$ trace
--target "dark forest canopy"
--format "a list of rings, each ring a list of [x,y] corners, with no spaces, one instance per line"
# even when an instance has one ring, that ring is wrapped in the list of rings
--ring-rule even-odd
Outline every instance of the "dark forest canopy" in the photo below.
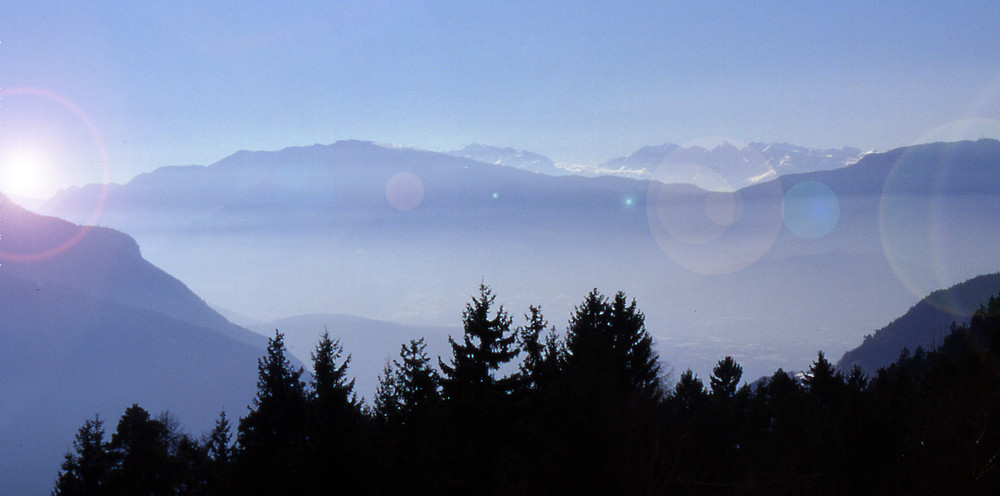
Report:
[[[199,439],[182,432],[167,413],[155,418],[137,404],[127,409],[108,438],[102,418],[84,421],[56,479],[53,495],[96,495],[327,494],[334,491],[368,494],[843,494],[848,493],[995,494],[1000,487],[1000,326],[1000,298],[992,297],[965,325],[956,326],[938,349],[904,351],[896,362],[869,378],[857,366],[847,374],[837,371],[821,351],[806,374],[798,378],[782,370],[753,384],[742,383],[742,367],[731,357],[722,358],[706,381],[687,370],[668,388],[641,310],[621,292],[609,298],[593,290],[570,316],[566,337],[559,337],[536,306],[529,309],[524,327],[512,327],[512,317],[484,284],[463,313],[464,335],[451,337],[452,356],[438,358],[436,369],[421,339],[402,344],[398,358],[387,363],[372,407],[359,403],[348,375],[350,356],[325,333],[312,355],[314,375],[309,379],[287,359],[282,334],[276,331],[258,365],[258,391],[248,411],[234,427],[222,411],[214,429]]]

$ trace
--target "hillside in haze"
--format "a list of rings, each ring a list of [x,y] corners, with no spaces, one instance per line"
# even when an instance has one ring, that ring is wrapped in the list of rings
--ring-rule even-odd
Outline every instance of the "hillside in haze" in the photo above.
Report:
[[[692,186],[617,177],[550,176],[433,152],[355,141],[263,152],[239,152],[212,165],[162,168],[110,189],[97,223],[125,231],[139,240],[147,258],[183,280],[210,302],[265,322],[290,315],[343,314],[412,325],[455,326],[473,289],[486,280],[515,317],[537,303],[552,323],[562,330],[575,305],[594,287],[606,292],[622,290],[639,301],[669,368],[709,371],[721,354],[733,354],[753,377],[781,368],[802,370],[818,348],[835,356],[855,345],[867,331],[884,325],[931,291],[1000,268],[997,230],[988,212],[1000,211],[1000,141],[923,144],[864,156],[852,165],[831,170],[787,175],[730,192],[711,192]],[[66,190],[48,203],[46,212],[74,220],[90,217],[96,204],[97,187]]]
[[[50,490],[51,482],[79,424],[97,414],[110,420],[135,401],[157,413],[168,409],[184,421],[184,427],[198,433],[208,430],[222,408],[238,416],[249,403],[255,387],[254,376],[263,338],[224,320],[180,282],[143,259],[133,238],[106,228],[86,229],[59,219],[29,213],[0,195],[0,350],[0,468],[5,494],[44,494]]]
[[[934,291],[921,300],[904,314],[883,327],[866,336],[860,346],[846,352],[837,363],[838,370],[848,371],[856,364],[868,374],[874,374],[877,370],[894,362],[905,347],[912,353],[919,347],[927,351],[933,350],[940,346],[954,324],[960,326],[967,324],[971,316],[993,296],[1000,294],[1000,272],[976,277],[945,289]]]

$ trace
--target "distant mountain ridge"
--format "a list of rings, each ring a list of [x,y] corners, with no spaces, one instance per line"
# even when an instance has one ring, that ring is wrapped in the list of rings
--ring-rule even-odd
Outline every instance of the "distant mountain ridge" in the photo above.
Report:
[[[559,167],[549,158],[539,154],[507,147],[503,148],[479,144],[471,144],[461,149],[445,152],[450,155],[472,159],[482,162],[525,170],[533,172],[551,175],[569,175],[570,171]]]
[[[110,192],[99,222],[135,235],[148,259],[179,277],[214,304],[266,321],[278,316],[315,313],[346,314],[423,326],[456,326],[470,292],[485,280],[515,317],[539,303],[553,324],[561,327],[585,293],[594,288],[610,293],[620,289],[638,300],[653,334],[667,344],[663,356],[672,365],[710,372],[720,353],[733,354],[751,375],[770,374],[775,368],[803,369],[818,348],[836,356],[855,344],[864,332],[882,325],[929,291],[1000,268],[999,234],[989,213],[1000,210],[1000,142],[994,140],[927,144],[868,154],[850,166],[824,171],[787,174],[728,193],[709,192],[692,185],[614,177],[551,176],[438,153],[353,140],[270,152],[240,152],[209,166],[172,168],[148,173]],[[829,232],[805,238],[784,225],[785,194],[809,186],[822,187],[834,205]],[[72,219],[91,214],[70,205],[87,205],[86,187],[56,198],[49,213]],[[398,209],[389,202],[391,180],[401,177],[420,201],[411,209]]]
[[[695,145],[684,147],[672,143],[642,147],[628,156],[613,158],[597,166],[557,164],[547,157],[527,151],[476,144],[446,153],[482,162],[551,175],[579,175],[588,176],[609,175],[644,180],[655,179],[659,181],[692,184],[708,190],[733,190],[773,179],[782,175],[838,169],[854,164],[865,155],[860,149],[849,147],[833,149],[815,149],[783,143],[751,142],[743,147],[724,142],[709,149]]]
[[[98,413],[109,422],[135,401],[156,413],[168,408],[196,435],[209,429],[221,409],[240,416],[255,392],[256,363],[266,339],[226,321],[177,280],[143,259],[135,239],[108,228],[83,228],[60,219],[33,214],[0,196],[0,358],[0,473],[5,491],[15,494],[41,494],[49,491],[69,441],[83,421]]]
[[[751,142],[743,147],[725,142],[710,149],[695,145],[686,147],[670,143],[662,145],[643,147],[627,156],[612,159],[595,168],[603,173],[643,179],[656,179],[661,181],[690,183],[706,189],[715,190],[725,189],[734,190],[774,179],[781,175],[838,169],[854,164],[864,155],[860,149],[849,147],[834,149],[814,149],[783,143],[773,143]]]
[[[1000,294],[1000,272],[976,277],[947,288],[935,291],[922,299],[905,313],[874,333],[866,335],[861,345],[846,352],[837,363],[837,368],[846,372],[857,364],[868,374],[874,374],[879,368],[887,366],[894,362],[905,347],[912,353],[918,346],[930,351],[940,345],[948,334],[952,324],[966,325],[974,312],[987,302],[990,297]]]

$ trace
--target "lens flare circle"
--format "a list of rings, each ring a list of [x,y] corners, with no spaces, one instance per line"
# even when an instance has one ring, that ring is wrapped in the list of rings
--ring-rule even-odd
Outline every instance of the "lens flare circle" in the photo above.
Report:
[[[110,181],[110,172],[106,150],[102,136],[95,125],[86,113],[77,105],[65,97],[51,91],[40,88],[30,87],[13,87],[11,88],[0,88],[0,101],[11,96],[23,96],[39,98],[57,104],[75,116],[86,128],[100,155],[102,172],[101,177],[101,188],[98,195],[98,200],[84,225],[78,227],[75,233],[67,239],[53,246],[35,251],[23,252],[8,251],[0,249],[0,260],[15,262],[30,262],[44,260],[63,253],[84,238],[100,217],[102,211],[107,198],[108,188]]]
[[[993,139],[1000,139],[1000,121],[994,119],[978,118],[961,118],[936,127],[926,132],[914,144],[938,142],[950,142],[966,140]]]
[[[709,220],[719,226],[724,228],[729,226],[738,220],[742,217],[743,211],[743,204],[741,196],[737,192],[715,191],[709,191],[705,199],[705,212]]]
[[[390,177],[386,183],[385,192],[386,198],[390,205],[394,208],[401,211],[408,211],[417,207],[422,201],[424,194],[424,187],[422,182],[419,177],[412,173],[408,172],[400,172]]]
[[[647,195],[647,220],[652,234],[661,251],[678,264],[694,272],[705,274],[727,274],[745,268],[763,257],[776,240],[782,224],[781,203],[783,196],[780,182],[773,180],[749,186],[731,181],[722,171],[750,172],[745,177],[777,177],[767,158],[753,148],[733,140],[725,140],[711,150],[695,145],[685,145],[676,149],[660,162],[654,171]]]
[[[808,239],[818,239],[828,234],[836,225],[839,219],[840,209],[839,201],[836,194],[826,185],[818,181],[808,180],[793,185],[785,194],[782,204],[782,216],[784,224],[792,233],[801,238]]]
[[[953,142],[913,145],[903,150],[891,163],[879,200],[879,235],[883,252],[898,280],[917,298],[979,274],[995,271],[1000,264],[1000,251],[985,254],[975,247],[996,245],[1000,240],[990,220],[1000,209],[1000,185],[986,179],[996,177],[996,172],[988,169],[994,161],[998,144]],[[921,139],[923,143],[936,138],[958,138],[962,129],[970,129],[970,120],[964,119],[934,129]],[[977,119],[974,127],[983,129],[984,120]],[[993,121],[991,125],[1000,131],[1000,122]],[[993,158],[979,155],[983,150]]]
[[[986,138],[1000,139],[1000,120],[983,117],[996,114],[992,111],[1000,102],[1000,71],[969,103],[962,117],[929,130],[913,141],[911,147],[895,160],[883,188],[879,203],[879,233],[883,251],[898,279],[917,298],[922,298],[930,292],[946,287],[978,274],[994,272],[1000,264],[1000,249],[991,253],[976,253],[963,248],[983,243],[1000,244],[995,227],[983,227],[983,223],[975,223],[969,217],[995,218],[1000,209],[999,187],[995,184],[970,184],[968,178],[995,177],[975,170],[975,165],[954,154],[955,146],[946,147],[946,152],[923,163],[913,156],[929,149],[917,146],[924,143],[975,140]],[[930,298],[931,305],[954,314],[970,302],[953,301],[948,293],[939,298]],[[958,203],[969,200],[953,193],[956,183],[974,192],[975,206],[972,215]]]

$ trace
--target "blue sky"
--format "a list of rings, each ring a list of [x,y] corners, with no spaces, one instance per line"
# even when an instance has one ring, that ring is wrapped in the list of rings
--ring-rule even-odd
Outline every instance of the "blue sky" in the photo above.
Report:
[[[799,2],[392,2],[286,2],[265,6],[211,6],[206,2],[70,2],[50,4],[17,1],[5,4],[0,20],[0,117],[0,152],[28,148],[45,156],[48,182],[54,186],[99,179],[102,161],[94,130],[103,142],[109,176],[119,183],[142,171],[170,164],[209,164],[239,149],[271,149],[356,138],[444,151],[477,142],[537,151],[561,162],[596,164],[647,145],[722,137],[740,141],[778,141],[818,147],[856,146],[881,150],[942,137],[1000,136],[1000,2],[833,2],[823,7],[802,8]],[[34,88],[48,93],[18,93],[11,88]]]

